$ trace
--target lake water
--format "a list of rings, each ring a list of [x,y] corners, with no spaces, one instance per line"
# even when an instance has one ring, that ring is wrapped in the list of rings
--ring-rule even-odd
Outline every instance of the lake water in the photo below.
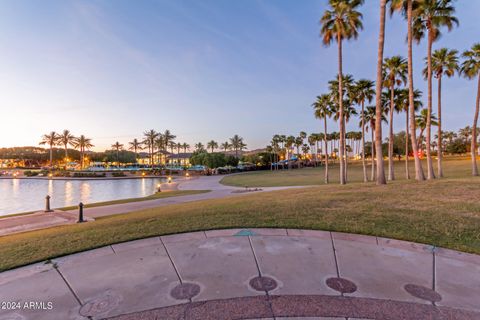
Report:
[[[162,178],[145,178],[143,179],[90,180],[46,180],[24,179],[0,179],[0,216],[15,213],[42,210],[45,208],[45,199],[46,195],[51,195],[51,207],[56,208],[77,205],[81,202],[85,204],[106,201],[147,196],[153,194],[158,184],[162,182]]]

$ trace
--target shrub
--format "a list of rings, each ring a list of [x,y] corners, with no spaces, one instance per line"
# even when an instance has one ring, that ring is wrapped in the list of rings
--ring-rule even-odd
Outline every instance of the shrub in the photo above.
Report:
[[[112,176],[115,177],[124,177],[126,176],[124,172],[112,172]]]

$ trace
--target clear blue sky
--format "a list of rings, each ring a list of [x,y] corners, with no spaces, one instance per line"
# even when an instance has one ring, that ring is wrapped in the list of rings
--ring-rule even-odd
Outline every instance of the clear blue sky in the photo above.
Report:
[[[0,147],[18,145],[36,145],[43,133],[68,128],[75,134],[84,134],[92,138],[98,150],[104,149],[116,141],[126,143],[147,129],[170,130],[177,135],[179,142],[206,142],[211,139],[221,142],[235,134],[243,135],[250,149],[265,146],[275,133],[296,135],[299,131],[316,132],[321,130],[321,123],[313,118],[311,104],[317,95],[325,92],[328,81],[335,76],[337,68],[336,47],[323,48],[319,34],[319,19],[325,8],[326,0],[201,0],[109,0],[96,1],[36,0],[2,0],[0,4]],[[364,29],[357,40],[344,46],[344,71],[357,77],[375,78],[378,25],[378,1],[368,0],[361,10],[364,15]],[[455,130],[471,123],[475,98],[476,83],[458,78],[444,81],[444,125],[446,129]],[[445,46],[463,51],[480,39],[478,20],[480,1],[458,1],[456,5],[460,26],[434,44],[435,48]],[[386,56],[397,54],[406,55],[405,35],[406,27],[402,18],[387,19]],[[416,86],[425,92],[425,83],[419,73],[427,49],[424,43],[415,47]],[[404,119],[403,115],[395,118],[396,131],[403,129]],[[349,127],[358,131],[356,119]],[[337,125],[332,122],[329,127],[338,130]]]

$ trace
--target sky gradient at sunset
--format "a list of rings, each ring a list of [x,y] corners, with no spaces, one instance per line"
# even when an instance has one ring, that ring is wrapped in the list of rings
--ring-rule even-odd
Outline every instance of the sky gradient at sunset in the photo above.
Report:
[[[192,144],[213,139],[221,143],[235,134],[242,135],[250,148],[264,147],[274,134],[296,134],[300,131],[319,132],[322,124],[313,118],[311,104],[317,95],[325,91],[329,80],[335,77],[337,66],[336,45],[325,49],[319,36],[319,19],[325,8],[326,0],[248,0],[236,1],[214,0],[71,1],[59,0],[2,0],[0,4],[0,105],[2,121],[0,125],[0,147],[37,145],[43,133],[70,129],[74,134],[90,136],[99,151],[118,141],[126,143],[151,128],[161,131],[168,129],[178,136],[177,141]],[[360,9],[364,15],[364,29],[357,40],[344,46],[344,72],[359,78],[375,78],[378,24],[378,1],[369,1]],[[472,123],[477,83],[456,77],[444,81],[443,117],[445,130],[456,130]],[[463,51],[480,39],[478,20],[480,1],[456,1],[456,5],[460,26],[434,44],[434,48],[447,47]],[[397,16],[387,20],[385,56],[400,54],[406,56],[405,32],[406,26],[402,18]],[[416,74],[415,85],[426,93],[426,85],[419,72],[426,52],[425,41],[414,48]],[[395,117],[395,131],[403,129],[404,115]],[[358,130],[358,120],[349,124],[349,130]],[[332,122],[329,127],[338,131],[337,125]]]

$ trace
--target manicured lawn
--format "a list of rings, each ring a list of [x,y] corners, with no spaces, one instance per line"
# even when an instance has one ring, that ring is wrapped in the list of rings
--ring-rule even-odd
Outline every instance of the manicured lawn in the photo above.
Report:
[[[109,201],[101,202],[87,204],[83,207],[87,208],[103,206],[117,204],[136,202],[165,198],[180,196],[196,194],[205,193],[210,192],[210,190],[175,190],[171,191],[165,191],[151,195],[146,197],[134,198],[122,199]],[[66,211],[78,208],[78,206],[73,206],[69,207],[60,208],[60,210]]]
[[[257,171],[228,176],[222,179],[221,183],[227,185],[245,187],[243,186],[256,187],[289,186],[299,186],[320,185],[324,185],[324,168],[323,167],[272,171]],[[456,157],[446,157],[444,160],[444,175],[448,178],[456,178],[469,177],[471,174],[471,159],[464,157],[460,158]],[[363,169],[360,161],[356,161],[348,164],[348,182],[363,182]],[[405,161],[395,161],[394,169],[396,178],[400,180],[405,179]],[[329,177],[331,183],[338,183],[339,179],[339,171],[338,164],[329,164]],[[414,179],[414,163],[410,160],[409,167],[410,177]],[[371,169],[370,162],[367,161],[367,175],[370,180]],[[426,162],[423,161],[424,172],[426,169]],[[385,171],[388,167],[388,160],[385,163]],[[436,169],[436,159],[433,167]]]
[[[18,266],[55,257],[124,241],[159,235],[210,229],[243,227],[280,227],[328,230],[373,235],[425,243],[480,254],[480,178],[465,178],[444,179],[420,183],[412,181],[399,181],[383,186],[358,183],[341,186],[336,184],[263,193],[255,193],[236,197],[181,204],[144,210],[128,214],[105,217],[92,222],[58,227],[8,236],[0,237],[0,271]]]

